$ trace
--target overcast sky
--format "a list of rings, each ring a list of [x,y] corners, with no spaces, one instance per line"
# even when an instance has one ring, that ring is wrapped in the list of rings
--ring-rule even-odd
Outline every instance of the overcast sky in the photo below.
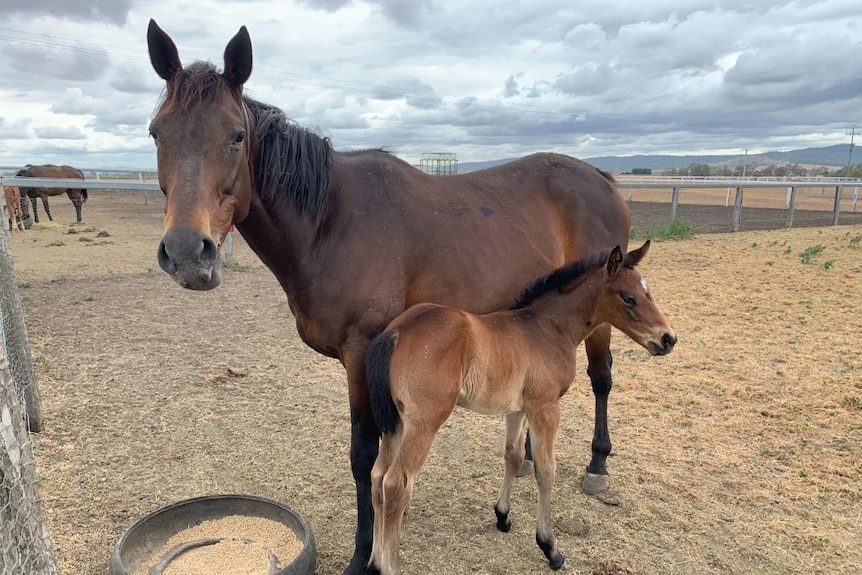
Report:
[[[715,153],[780,150],[848,143],[851,126],[862,127],[862,3],[858,0],[743,1],[697,0],[338,0],[4,0],[0,28],[0,167],[49,162],[92,168],[155,167],[155,154],[146,129],[164,85],[150,66],[145,40],[150,17],[174,38],[184,64],[208,59],[221,68],[224,46],[243,23],[249,28],[254,50],[254,71],[245,88],[253,98],[280,106],[288,116],[330,138],[338,151],[380,146],[415,164],[424,152],[455,152],[461,162],[513,157],[537,151],[556,151],[580,157],[661,153]]]

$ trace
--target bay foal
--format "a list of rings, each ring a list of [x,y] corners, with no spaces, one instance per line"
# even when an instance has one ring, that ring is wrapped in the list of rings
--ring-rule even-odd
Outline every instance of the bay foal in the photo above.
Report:
[[[510,309],[480,316],[454,308],[431,304],[417,304],[395,318],[372,343],[367,352],[367,378],[374,417],[383,435],[379,455],[372,470],[373,542],[370,570],[385,575],[398,575],[401,522],[418,472],[428,456],[436,434],[457,405],[483,414],[506,414],[505,474],[495,507],[498,530],[509,531],[510,492],[513,480],[525,457],[524,443],[527,423],[531,431],[538,496],[536,541],[554,570],[564,568],[566,561],[557,548],[551,522],[550,504],[556,465],[554,450],[561,410],[560,401],[575,377],[576,348],[599,324],[610,323],[656,356],[670,353],[677,338],[655,304],[645,281],[635,268],[649,249],[649,242],[624,256],[619,246],[601,256],[571,263],[532,283]]]

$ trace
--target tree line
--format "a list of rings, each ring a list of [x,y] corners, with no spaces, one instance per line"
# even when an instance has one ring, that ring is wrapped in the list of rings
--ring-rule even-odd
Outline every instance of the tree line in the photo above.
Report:
[[[681,168],[672,168],[661,172],[666,176],[698,176],[739,177],[743,176],[760,177],[785,177],[808,176],[841,177],[862,178],[862,163],[855,166],[834,169],[824,166],[805,168],[796,163],[779,165],[772,164],[764,166],[745,166],[739,165],[732,168],[724,165],[718,166],[695,162]]]

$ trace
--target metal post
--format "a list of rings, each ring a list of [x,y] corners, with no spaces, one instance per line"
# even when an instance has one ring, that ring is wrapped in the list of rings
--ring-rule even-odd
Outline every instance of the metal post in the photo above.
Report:
[[[859,188],[857,185],[854,189],[854,192],[852,204],[852,212],[854,212],[855,214],[858,199],[859,195]]]

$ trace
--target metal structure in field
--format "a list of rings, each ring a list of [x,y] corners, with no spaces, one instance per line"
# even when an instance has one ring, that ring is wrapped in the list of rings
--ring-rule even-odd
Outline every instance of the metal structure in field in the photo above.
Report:
[[[423,153],[419,165],[421,171],[433,175],[454,175],[458,173],[458,161],[455,153],[438,152],[436,153]]]

